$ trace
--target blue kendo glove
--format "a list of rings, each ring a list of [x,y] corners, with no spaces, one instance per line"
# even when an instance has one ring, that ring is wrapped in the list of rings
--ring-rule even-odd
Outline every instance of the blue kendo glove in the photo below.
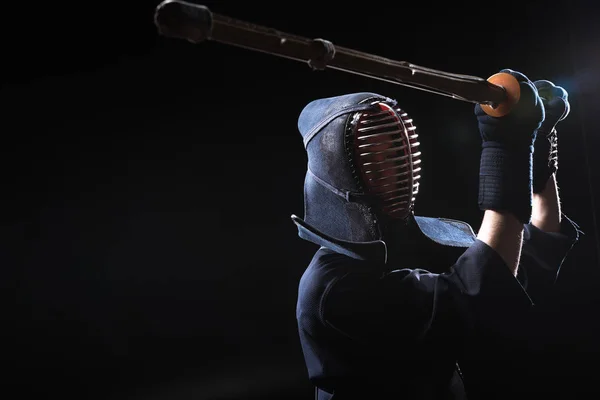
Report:
[[[545,118],[537,133],[537,137],[534,148],[533,163],[533,193],[539,193],[544,190],[551,175],[557,172],[558,166],[558,141],[556,127],[558,123],[566,118],[570,111],[570,105],[568,101],[568,94],[566,90],[559,86],[555,86],[552,82],[545,80],[539,80],[534,83],[543,102],[545,110]]]
[[[500,71],[513,75],[519,82],[521,96],[508,115],[501,117],[488,116],[479,105],[475,105],[475,112],[482,141],[482,150],[480,162],[479,199],[479,206],[481,210],[492,210],[510,212],[524,224],[530,222],[532,206],[532,170],[533,166],[532,157],[537,131],[544,119],[544,108],[536,87],[524,74],[508,69]]]

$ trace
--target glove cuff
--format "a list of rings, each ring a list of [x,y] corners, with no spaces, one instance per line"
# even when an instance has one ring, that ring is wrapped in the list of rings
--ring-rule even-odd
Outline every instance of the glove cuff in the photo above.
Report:
[[[532,188],[533,146],[529,146],[529,151],[521,151],[509,150],[500,143],[492,142],[484,142],[480,162],[479,197],[478,201],[480,210],[490,210],[511,212],[524,224],[530,223],[532,208]]]
[[[558,164],[557,131],[554,129],[549,132],[539,130],[537,139],[535,143],[533,158],[533,193],[539,193],[544,190],[550,177],[553,173],[557,172]]]

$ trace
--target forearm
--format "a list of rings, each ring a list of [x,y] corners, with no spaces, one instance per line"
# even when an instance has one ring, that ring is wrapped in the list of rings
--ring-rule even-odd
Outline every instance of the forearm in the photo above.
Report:
[[[498,253],[505,262],[514,276],[516,276],[520,259],[523,237],[523,225],[512,213],[500,212],[486,209],[483,219],[477,238],[488,245]]]
[[[531,224],[537,228],[545,232],[560,232],[561,216],[560,202],[555,174],[552,174],[542,192],[533,194],[533,202]]]

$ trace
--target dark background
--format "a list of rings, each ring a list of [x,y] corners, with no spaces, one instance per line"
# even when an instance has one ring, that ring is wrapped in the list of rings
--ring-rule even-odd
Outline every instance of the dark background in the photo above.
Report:
[[[126,399],[191,399],[312,398],[296,333],[295,308],[298,281],[316,247],[299,239],[289,214],[303,215],[302,189],[306,159],[295,121],[303,106],[313,99],[359,91],[374,91],[394,98],[414,117],[421,134],[424,170],[416,214],[464,219],[477,230],[482,215],[476,205],[480,142],[471,104],[332,70],[313,72],[301,63],[209,42],[198,45],[158,36],[152,18],[157,1],[117,2],[12,3],[2,7],[0,171],[2,195],[0,280],[5,295],[2,330],[3,398],[23,398],[32,394],[50,394],[64,397]],[[209,2],[212,11],[308,37],[323,37],[338,45],[451,72],[487,77],[506,67],[521,71],[533,79],[548,79],[568,89],[573,112],[561,125],[559,182],[564,211],[586,232],[566,263],[554,297],[544,308],[549,335],[539,339],[549,343],[545,371],[555,390],[576,390],[570,398],[588,398],[598,373],[597,314],[599,177],[600,121],[597,116],[600,58],[599,14],[592,2],[531,2],[520,4],[377,2],[333,5],[299,2]]]

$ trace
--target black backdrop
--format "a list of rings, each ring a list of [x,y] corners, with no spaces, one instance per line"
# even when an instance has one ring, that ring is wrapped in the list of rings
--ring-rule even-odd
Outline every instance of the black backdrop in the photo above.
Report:
[[[108,3],[94,2],[3,5],[0,175],[2,179],[1,281],[6,296],[2,337],[6,398],[22,398],[29,394],[126,399],[188,399],[311,398],[295,327],[295,303],[298,280],[316,248],[298,238],[289,214],[303,215],[302,188],[306,159],[295,121],[302,107],[312,99],[358,91],[375,91],[398,99],[420,128],[424,168],[416,214],[464,219],[477,228],[482,215],[476,207],[479,139],[471,104],[335,71],[312,72],[305,64],[212,43],[197,45],[158,36],[151,19],[157,1]],[[598,269],[597,221],[600,164],[596,150],[600,144],[595,94],[600,86],[596,71],[600,66],[600,32],[593,3],[492,5],[383,2],[332,5],[286,2],[255,4],[210,1],[204,3],[217,12],[308,37],[322,37],[343,46],[443,70],[486,77],[506,67],[524,72],[532,79],[548,79],[567,88],[573,108],[570,117],[561,124],[559,181],[564,210],[586,233],[565,266],[554,298],[547,307],[548,339],[549,381],[563,389],[575,388],[582,397],[593,388],[598,351],[595,343]]]

